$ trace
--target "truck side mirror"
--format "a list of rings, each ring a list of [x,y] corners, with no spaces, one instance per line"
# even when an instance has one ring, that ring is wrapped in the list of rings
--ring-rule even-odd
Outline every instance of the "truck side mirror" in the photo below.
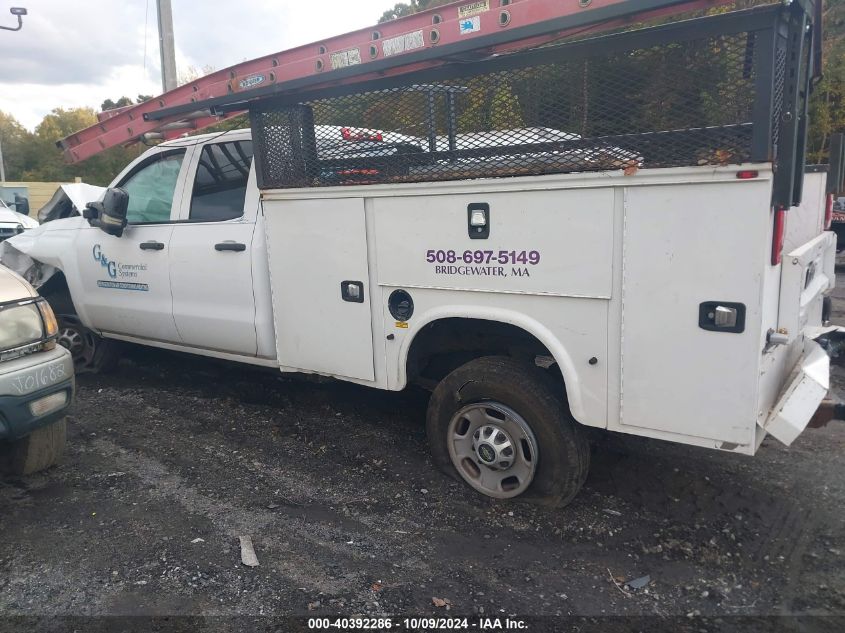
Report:
[[[123,188],[110,188],[105,193],[102,201],[88,203],[82,214],[91,226],[99,228],[108,234],[120,237],[127,224],[128,194]]]

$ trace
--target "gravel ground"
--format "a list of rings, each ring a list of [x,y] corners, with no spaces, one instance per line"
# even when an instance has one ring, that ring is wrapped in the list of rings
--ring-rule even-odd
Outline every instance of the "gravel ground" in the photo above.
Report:
[[[434,470],[427,453],[424,430],[425,392],[385,393],[340,383],[324,383],[185,356],[132,348],[110,375],[83,376],[70,419],[67,457],[59,467],[28,479],[0,479],[0,615],[324,615],[328,614],[537,615],[845,615],[845,423],[804,433],[789,450],[768,438],[755,459],[626,436],[606,436],[594,447],[592,472],[581,494],[567,509],[555,510],[486,499]],[[239,535],[251,536],[261,566],[250,568],[240,564]],[[839,291],[835,317],[845,324],[845,292]],[[845,397],[845,372],[835,370],[835,392]],[[651,582],[635,590],[625,583],[647,575]]]

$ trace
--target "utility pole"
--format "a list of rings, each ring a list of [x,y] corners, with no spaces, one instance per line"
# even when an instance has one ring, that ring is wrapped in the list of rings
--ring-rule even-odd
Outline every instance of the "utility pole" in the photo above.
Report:
[[[12,31],[19,31],[22,27],[22,16],[27,15],[27,9],[20,7],[10,7],[10,13],[17,18],[17,27],[0,26],[0,29]],[[0,138],[0,184],[5,183],[5,170],[2,149],[2,143]]]
[[[157,0],[158,21],[162,77],[162,84],[163,92],[167,92],[176,88],[178,83],[176,70],[175,53],[171,0]]]

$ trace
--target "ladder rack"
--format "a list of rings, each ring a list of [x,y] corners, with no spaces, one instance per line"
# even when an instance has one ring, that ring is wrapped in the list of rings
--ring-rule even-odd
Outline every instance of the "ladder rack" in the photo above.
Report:
[[[604,30],[680,12],[733,4],[733,0],[466,0],[445,5],[374,26],[237,64],[200,78],[143,103],[100,113],[99,122],[57,142],[68,162],[79,162],[110,148],[152,138],[167,139],[212,125],[245,110],[247,102],[257,98],[354,83],[442,66],[458,59],[465,60],[534,47],[567,35]]]

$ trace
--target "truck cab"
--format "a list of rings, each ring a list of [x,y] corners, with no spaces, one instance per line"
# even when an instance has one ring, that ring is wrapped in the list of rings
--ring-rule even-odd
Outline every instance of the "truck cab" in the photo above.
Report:
[[[41,271],[60,273],[46,282],[41,292],[54,301],[66,340],[71,341],[78,367],[84,371],[102,363],[106,339],[151,342],[158,346],[236,358],[259,364],[273,358],[272,334],[265,246],[260,232],[256,240],[256,225],[262,220],[252,164],[252,145],[248,129],[166,143],[151,149],[117,175],[111,186],[123,188],[129,195],[126,230],[118,237],[104,233],[78,215],[45,223],[32,239]]]
[[[56,303],[65,341],[70,339],[79,370],[101,366],[108,339],[137,342],[261,365],[275,364],[276,354],[263,216],[257,187],[250,130],[246,129],[169,141],[147,151],[116,176],[110,186],[127,192],[126,228],[120,237],[103,233],[79,215],[46,223],[26,244],[34,244],[38,269],[48,262],[49,274],[59,269],[63,273],[41,290]],[[414,137],[394,133],[376,137],[377,132],[324,125],[320,154],[328,160],[358,156],[386,155],[418,142]]]
[[[202,348],[249,358],[268,357],[269,350],[259,348],[258,331],[269,321],[266,308],[263,315],[258,315],[253,285],[266,283],[266,266],[260,266],[265,254],[261,239],[255,239],[259,205],[257,191],[251,170],[252,146],[248,132],[236,132],[213,138],[203,138],[157,147],[119,174],[113,184],[128,192],[127,229],[119,239],[91,227],[80,227],[74,247],[80,271],[98,267],[98,275],[81,275],[78,297],[82,297],[82,319],[91,329],[117,337],[154,340],[162,344]]]

